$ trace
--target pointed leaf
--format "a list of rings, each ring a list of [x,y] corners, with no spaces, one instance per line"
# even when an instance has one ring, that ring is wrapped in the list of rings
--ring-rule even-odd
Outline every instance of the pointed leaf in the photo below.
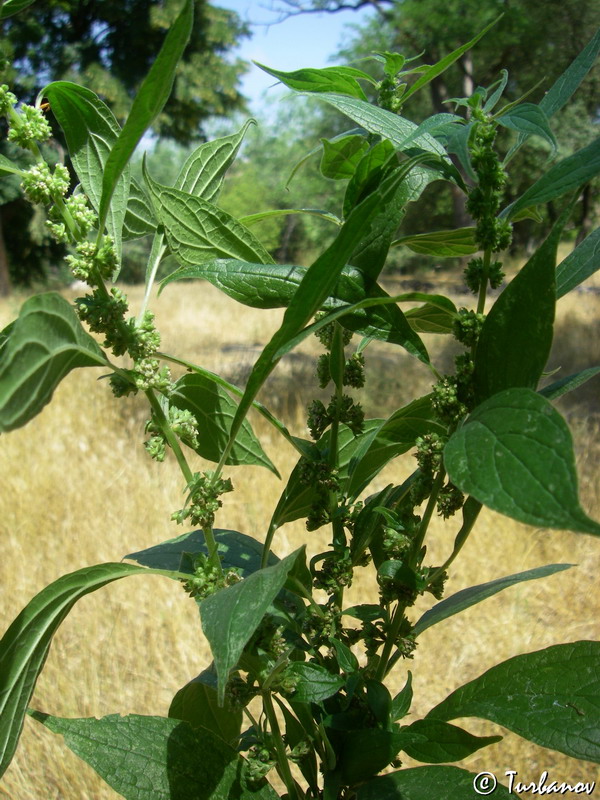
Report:
[[[521,209],[547,202],[575,189],[594,178],[600,171],[600,137],[588,146],[565,158],[554,165],[519,198],[503,210],[500,216],[511,220]]]
[[[412,673],[408,671],[406,683],[402,690],[393,698],[390,712],[392,721],[396,721],[401,719],[407,714],[412,704],[413,695],[412,682]]]
[[[149,570],[133,565],[118,563],[108,563],[85,568],[64,576],[49,585],[33,598],[12,623],[0,641],[0,776],[5,772],[15,751],[22,727],[25,714],[37,680],[47,656],[54,633],[79,599],[117,579],[131,575],[152,574],[162,574],[168,577],[179,577],[178,573],[172,573],[159,570]]]
[[[417,622],[411,631],[414,636],[418,636],[428,628],[472,606],[505,589],[518,583],[542,578],[567,569],[576,565],[570,564],[552,564],[507,576],[462,590],[446,598],[427,611]]]
[[[600,227],[587,237],[556,267],[556,293],[557,299],[565,295],[595,273],[600,267]]]
[[[463,800],[474,795],[474,786],[481,786],[482,794],[488,793],[488,786],[477,782],[478,774],[453,766],[428,766],[406,769],[372,779],[357,789],[357,800],[433,800]],[[494,798],[505,800],[515,797],[514,793],[499,783],[493,787]]]
[[[77,755],[93,767],[102,778],[126,800],[234,800],[277,800],[277,794],[264,780],[254,788],[249,787],[243,777],[243,760],[233,748],[209,730],[193,729],[188,723],[173,719],[132,714],[127,716],[111,715],[101,718],[66,719],[32,711],[33,717],[54,733],[63,735],[67,746]]]
[[[234,161],[247,131],[254,120],[250,119],[243,126],[239,132],[204,143],[192,152],[182,167],[175,183],[175,188],[187,193],[201,197],[206,201],[216,203],[226,171]]]
[[[36,1],[34,0],[5,0],[0,9],[0,20],[5,19],[23,10]]]
[[[270,605],[284,585],[288,575],[304,548],[300,548],[276,564],[254,573],[240,582],[224,589],[201,601],[200,608],[202,627],[211,647],[218,679],[218,693],[220,704],[224,701],[225,686],[231,670],[236,666],[245,646],[257,628]]]
[[[342,66],[320,68],[322,69],[305,68],[289,72],[284,72],[267,67],[257,62],[253,62],[261,69],[279,80],[293,90],[304,92],[333,92],[366,100],[365,94],[357,79],[365,79],[372,83],[372,77],[366,73],[350,67]]]
[[[498,742],[503,738],[499,736],[477,737],[462,729],[439,720],[429,719],[423,719],[415,722],[404,730],[420,734],[427,739],[423,742],[419,742],[405,746],[404,750],[408,756],[418,761],[431,764],[438,764],[453,761],[460,761],[482,748]]]
[[[399,752],[404,749],[412,743],[421,739],[421,735],[410,731],[405,728],[401,730],[388,731],[377,728],[354,730],[339,730],[327,728],[328,735],[334,745],[338,758],[336,770],[340,772],[343,784],[348,784],[352,786],[367,780],[379,772],[392,762]]]
[[[440,257],[455,257],[474,254],[478,249],[474,236],[475,228],[467,227],[448,231],[437,231],[429,233],[401,237],[393,242],[392,246],[405,246],[416,253]]]
[[[160,50],[140,88],[135,97],[130,113],[105,165],[102,183],[102,193],[99,210],[99,217],[101,226],[107,214],[115,188],[133,153],[143,135],[163,108],[171,92],[177,66],[191,34],[193,19],[193,0],[185,0],[178,17],[170,27]]]
[[[296,680],[294,692],[291,699],[295,702],[312,703],[319,703],[336,694],[345,684],[344,676],[334,674],[318,664],[301,662],[292,662],[286,670],[286,676],[291,676]]]
[[[159,184],[150,177],[144,167],[145,178],[150,191],[156,216],[164,227],[170,250],[182,266],[195,266],[211,258],[229,257],[261,263],[272,263],[273,259],[252,233],[227,212],[197,196]]]
[[[523,133],[527,134],[527,136],[536,135],[546,140],[552,146],[552,153],[556,152],[557,146],[556,140],[549,126],[547,117],[540,106],[530,103],[521,103],[509,109],[505,114],[501,111],[496,117],[497,122],[504,127]]]
[[[209,555],[203,531],[197,530],[165,541],[152,547],[126,555],[124,559],[132,560],[143,566],[158,569],[179,571],[185,573],[192,573],[189,556],[201,554]],[[250,536],[234,530],[214,529],[213,534],[217,544],[217,549],[223,569],[238,569],[245,578],[260,569],[263,549],[263,544]],[[270,552],[269,565],[277,563],[279,559]]]
[[[310,216],[314,216],[332,223],[338,226],[342,226],[342,221],[334,214],[330,212],[318,209],[304,208],[295,209],[289,208],[284,209],[274,209],[240,217],[238,221],[244,225],[249,226],[265,219],[281,216],[285,216],[295,214],[305,214]]]
[[[445,720],[473,716],[496,722],[530,741],[579,759],[600,763],[600,642],[582,641],[556,645],[546,649],[514,657],[493,667],[481,676],[462,686],[429,712],[428,718]]]
[[[37,414],[50,400],[55,389],[62,379],[74,368],[92,366],[106,366],[106,360],[102,351],[93,338],[85,332],[71,305],[57,293],[47,293],[33,296],[22,305],[18,319],[10,326],[10,334],[1,351],[0,372],[0,431],[8,431],[24,425]]]
[[[351,178],[359,162],[369,147],[368,143],[364,136],[352,135],[333,141],[322,138],[323,153],[320,165],[321,172],[325,177],[336,180]]]
[[[385,139],[380,139],[366,153],[359,162],[346,188],[343,204],[343,216],[347,218],[355,206],[378,187],[386,176],[397,166],[398,162],[394,147],[391,142]]]
[[[563,378],[539,390],[539,394],[550,400],[555,400],[565,394],[576,389],[583,384],[600,373],[600,367],[592,367],[575,374]]]
[[[509,389],[495,395],[476,408],[463,425],[451,437],[444,450],[444,460],[450,479],[462,490],[490,508],[527,524],[600,535],[600,524],[588,518],[579,505],[576,473],[571,434],[563,418],[544,397],[528,389]]]
[[[169,404],[179,409],[190,411],[198,421],[198,445],[193,448],[200,456],[216,463],[220,460],[224,448],[230,438],[231,424],[236,412],[238,405],[225,390],[203,375],[194,373],[185,375],[177,381],[169,399]],[[238,433],[225,461],[229,465],[256,465],[265,467],[277,475],[277,470],[264,451],[249,422],[245,420]]]
[[[57,81],[46,86],[39,95],[50,101],[51,109],[63,131],[74,167],[83,189],[93,207],[99,214],[102,201],[103,184],[106,166],[113,148],[119,137],[121,129],[109,108],[91,91],[80,85],[64,81]],[[99,225],[106,226],[120,255],[122,231],[129,191],[130,176],[127,168],[113,184],[112,203],[105,208]]]
[[[217,680],[214,668],[211,666],[185,685],[175,694],[169,709],[169,718],[185,721],[195,728],[209,730],[236,749],[242,726],[243,716],[242,708],[234,707],[226,700],[224,706],[219,706],[217,694]]]

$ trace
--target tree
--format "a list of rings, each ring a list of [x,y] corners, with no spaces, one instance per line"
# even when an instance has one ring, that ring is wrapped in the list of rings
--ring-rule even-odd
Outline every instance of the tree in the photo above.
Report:
[[[178,0],[44,0],[5,20],[3,26],[4,57],[9,64],[2,78],[22,101],[31,102],[44,85],[53,80],[68,80],[86,85],[100,96],[111,108],[121,123],[126,117],[132,100],[181,4]],[[244,107],[244,99],[237,84],[247,65],[241,59],[229,60],[225,57],[248,31],[235,12],[209,5],[205,0],[196,0],[193,30],[189,46],[177,72],[172,95],[153,128],[157,136],[187,144],[204,138],[203,124],[213,116],[224,116]],[[8,263],[30,263],[25,252],[31,250],[31,236],[22,214],[16,216],[21,224],[15,242],[22,241],[25,247],[11,252],[1,233],[7,234],[6,205],[0,207],[0,293],[7,293],[9,285]],[[13,280],[32,279],[32,270],[10,267]],[[36,261],[36,270],[43,270],[43,258]],[[44,246],[40,256],[47,254]],[[1,194],[0,202],[7,202]]]

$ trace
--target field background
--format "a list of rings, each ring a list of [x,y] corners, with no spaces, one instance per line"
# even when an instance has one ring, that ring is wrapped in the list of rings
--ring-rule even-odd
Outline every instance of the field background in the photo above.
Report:
[[[94,563],[120,560],[124,555],[184,532],[168,520],[172,510],[180,507],[183,483],[173,458],[156,465],[142,447],[147,411],[141,398],[115,401],[97,369],[72,372],[59,388],[52,403],[25,428],[0,438],[0,572],[2,631],[35,593],[63,574]],[[431,629],[422,636],[413,661],[399,664],[392,676],[393,689],[403,685],[408,667],[414,674],[415,702],[412,719],[416,719],[457,687],[507,657],[562,642],[599,638],[600,543],[592,537],[530,528],[485,511],[448,581],[447,592],[554,561],[578,565],[548,579],[515,587]],[[100,716],[116,712],[165,715],[174,692],[210,663],[195,605],[173,581],[150,575],[122,580],[79,601],[58,632],[31,706],[60,716]],[[154,304],[165,350],[199,363],[241,384],[261,348],[278,325],[282,312],[245,310],[205,283],[171,285]],[[0,796],[14,800],[107,800],[119,797],[53,735],[28,718],[15,760],[0,783]],[[518,781],[537,780],[544,769],[552,779],[570,782],[600,780],[599,765],[578,762],[530,744],[493,725],[465,719],[464,726],[475,733],[506,733],[504,740],[461,763],[474,772],[493,771],[501,782],[507,769],[518,770]],[[424,367],[395,347],[377,343],[367,349],[367,387],[362,398],[369,416],[384,416],[430,388],[431,378]],[[557,343],[550,363],[564,375],[597,363],[600,334],[599,282],[590,281],[585,289],[558,302]],[[600,414],[597,378],[563,405],[576,443],[583,506],[594,517],[600,517],[600,490],[596,476],[600,450]],[[236,529],[263,540],[269,516],[283,485],[265,469],[230,469],[236,492],[227,496],[216,526]],[[309,399],[316,340],[286,358],[260,398],[298,433],[305,435],[302,409]],[[301,522],[281,529],[273,548],[281,557],[306,541],[310,554],[327,544],[326,530],[307,534]],[[264,447],[285,477],[296,462],[293,452],[260,417],[254,424]],[[428,551],[432,564],[449,553],[458,525],[435,524]],[[414,463],[408,455],[383,472],[369,491],[406,477]],[[348,602],[373,601],[370,573],[367,569],[349,593]],[[452,354],[439,336],[427,341],[438,365],[450,365]],[[0,304],[0,329],[16,316],[22,297],[16,296]],[[132,310],[136,312],[143,290],[129,287]]]

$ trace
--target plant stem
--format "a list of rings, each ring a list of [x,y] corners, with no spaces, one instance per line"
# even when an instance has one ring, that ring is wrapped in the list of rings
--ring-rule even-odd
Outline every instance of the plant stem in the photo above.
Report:
[[[178,440],[173,431],[153,390],[149,389],[145,393],[148,399],[152,409],[166,438],[174,453],[187,484],[191,484],[194,479],[194,475],[186,460]]]
[[[479,291],[477,307],[477,313],[483,314],[484,313],[489,277],[489,269],[491,261],[491,257],[492,253],[490,249],[486,249],[484,252],[483,261],[483,267]]]
[[[270,693],[265,691],[262,695],[263,705],[274,741],[277,754],[277,770],[287,789],[289,800],[301,800],[297,790],[297,786],[292,776],[276,714]]]
[[[146,272],[146,282],[145,293],[137,319],[138,326],[142,321],[147,308],[152,288],[158,268],[166,250],[166,246],[164,242],[164,235],[160,235],[156,234],[153,241],[152,248]]]
[[[386,640],[384,645],[375,676],[375,680],[382,681],[388,670],[387,668],[391,653],[396,641],[404,616],[405,608],[404,604],[398,603],[394,611]]]
[[[436,505],[439,492],[441,490],[446,474],[445,470],[442,467],[435,478],[430,496],[420,524],[418,532],[412,545],[412,550],[409,564],[413,569],[416,568],[419,556],[432,515]]]

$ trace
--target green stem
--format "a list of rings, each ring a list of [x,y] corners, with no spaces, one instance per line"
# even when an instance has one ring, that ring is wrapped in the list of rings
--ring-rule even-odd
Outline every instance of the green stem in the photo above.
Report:
[[[263,705],[274,741],[277,754],[277,771],[286,786],[289,800],[301,800],[297,790],[297,786],[292,776],[276,714],[270,693],[265,691],[262,695]]]
[[[421,521],[417,535],[413,541],[411,555],[409,564],[413,569],[417,567],[419,556],[432,515],[436,505],[438,496],[443,484],[446,474],[445,470],[442,467],[435,478],[430,496],[424,513]]]
[[[164,236],[156,234],[153,240],[152,248],[148,263],[145,292],[137,320],[139,326],[142,321],[148,305],[151,292],[159,265],[167,248],[164,242]]]
[[[194,479],[194,474],[189,466],[181,448],[178,440],[172,429],[162,408],[153,390],[150,389],[145,391],[146,396],[148,399],[154,414],[167,441],[174,453],[185,480],[188,485],[192,483]]]
[[[477,313],[483,314],[484,313],[489,277],[489,270],[492,252],[488,249],[484,250],[483,263],[483,267],[479,291],[477,307]]]
[[[404,618],[405,604],[398,603],[392,617],[390,626],[375,675],[375,679],[379,681],[383,680],[387,673],[389,660],[400,630]]]
[[[438,577],[444,573],[457,557],[468,538],[474,526],[479,514],[480,509],[469,519],[464,522],[456,536],[452,553],[444,563],[433,573],[429,576],[428,585],[433,584]]]

